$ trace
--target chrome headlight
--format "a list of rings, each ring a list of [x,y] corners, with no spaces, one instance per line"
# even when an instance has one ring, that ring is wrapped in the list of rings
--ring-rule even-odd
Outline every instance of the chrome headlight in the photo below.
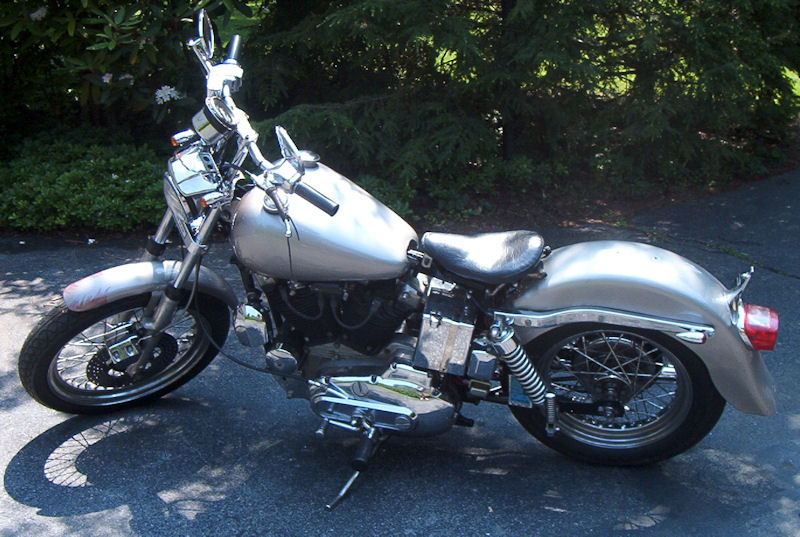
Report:
[[[234,128],[234,124],[233,113],[221,98],[217,97],[210,97],[206,99],[205,106],[193,117],[192,122],[193,128],[207,144],[211,145],[217,142]]]
[[[176,153],[168,162],[169,175],[176,190],[183,196],[193,196],[210,192],[216,190],[219,179],[220,181],[219,171],[212,155],[201,146],[196,144]]]

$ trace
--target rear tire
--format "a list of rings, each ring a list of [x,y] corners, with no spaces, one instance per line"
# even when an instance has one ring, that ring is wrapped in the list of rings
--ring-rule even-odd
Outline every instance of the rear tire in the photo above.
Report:
[[[591,323],[582,323],[559,328],[530,343],[526,349],[545,382],[561,401],[580,403],[615,401],[615,416],[580,414],[574,411],[560,411],[559,416],[559,432],[552,436],[546,434],[544,413],[538,408],[511,407],[514,417],[538,440],[565,455],[589,463],[623,466],[644,465],[667,459],[692,447],[710,432],[721,416],[726,402],[716,390],[704,364],[690,349],[663,333]]]
[[[79,312],[71,311],[61,302],[41,320],[26,339],[19,356],[18,370],[22,385],[33,398],[45,406],[64,412],[88,414],[107,412],[153,400],[177,388],[198,374],[215,356],[227,337],[230,317],[226,304],[209,296],[199,295],[185,312],[181,308],[157,344],[153,358],[140,378],[133,379],[124,372],[125,367],[138,360],[138,340],[145,333],[140,323],[143,309],[150,297],[149,293],[121,299],[92,310]],[[111,361],[109,347],[116,345],[119,362]]]

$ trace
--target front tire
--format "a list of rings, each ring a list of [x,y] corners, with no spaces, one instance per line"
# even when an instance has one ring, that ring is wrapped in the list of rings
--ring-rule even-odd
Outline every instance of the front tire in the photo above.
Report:
[[[27,338],[20,352],[18,367],[22,385],[35,400],[53,409],[70,413],[93,414],[111,411],[152,400],[172,391],[198,374],[214,357],[226,339],[229,325],[229,312],[226,305],[211,297],[200,294],[188,309],[180,309],[160,338],[149,364],[140,376],[134,379],[125,374],[125,368],[138,359],[139,338],[146,333],[141,324],[143,310],[150,298],[149,293],[121,299],[92,310],[79,312],[69,310],[62,302],[45,316]]]
[[[704,364],[690,349],[662,333],[637,329],[597,324],[577,324],[559,328],[530,343],[526,349],[545,382],[556,395],[560,403],[574,403],[573,408],[559,413],[559,432],[552,436],[546,434],[544,414],[539,408],[510,407],[516,419],[541,442],[567,456],[589,463],[623,466],[644,465],[666,459],[689,449],[709,433],[721,416],[725,402],[716,389]],[[581,404],[597,405],[608,412],[579,413]]]

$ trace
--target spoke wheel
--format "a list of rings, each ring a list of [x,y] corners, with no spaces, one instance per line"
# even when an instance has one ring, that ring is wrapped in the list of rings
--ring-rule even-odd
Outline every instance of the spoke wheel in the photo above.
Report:
[[[157,342],[152,356],[141,373],[133,378],[125,370],[138,361],[147,333],[142,324],[144,308],[150,297],[146,294],[120,300],[87,312],[74,312],[61,305],[50,312],[30,334],[20,353],[19,370],[23,386],[38,401],[57,410],[79,413],[92,413],[112,410],[158,397],[180,386],[201,371],[211,361],[226,338],[229,320],[227,307],[212,298],[200,296],[189,308],[179,310]]]
[[[553,438],[546,435],[542,410],[511,407],[514,414],[526,429],[547,445],[569,456],[594,463],[625,465],[644,464],[667,458],[688,449],[706,435],[717,422],[724,407],[724,401],[714,387],[705,367],[698,357],[683,345],[661,333],[593,324],[567,326],[530,345],[528,351],[560,405],[559,432]]]

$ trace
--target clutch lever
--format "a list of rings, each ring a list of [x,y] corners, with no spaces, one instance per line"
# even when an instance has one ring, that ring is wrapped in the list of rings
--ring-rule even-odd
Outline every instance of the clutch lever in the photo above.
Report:
[[[275,206],[279,216],[283,222],[285,227],[284,235],[287,239],[292,237],[291,218],[283,205],[280,201],[277,195],[277,187],[273,185],[265,191],[272,201]]]
[[[277,195],[277,189],[280,183],[273,180],[268,182],[263,175],[256,175],[245,169],[237,167],[238,170],[243,173],[256,184],[257,187],[263,190],[273,203],[275,210],[284,224],[285,228],[284,236],[289,239],[292,235],[291,218]],[[274,174],[268,174],[274,176]]]

